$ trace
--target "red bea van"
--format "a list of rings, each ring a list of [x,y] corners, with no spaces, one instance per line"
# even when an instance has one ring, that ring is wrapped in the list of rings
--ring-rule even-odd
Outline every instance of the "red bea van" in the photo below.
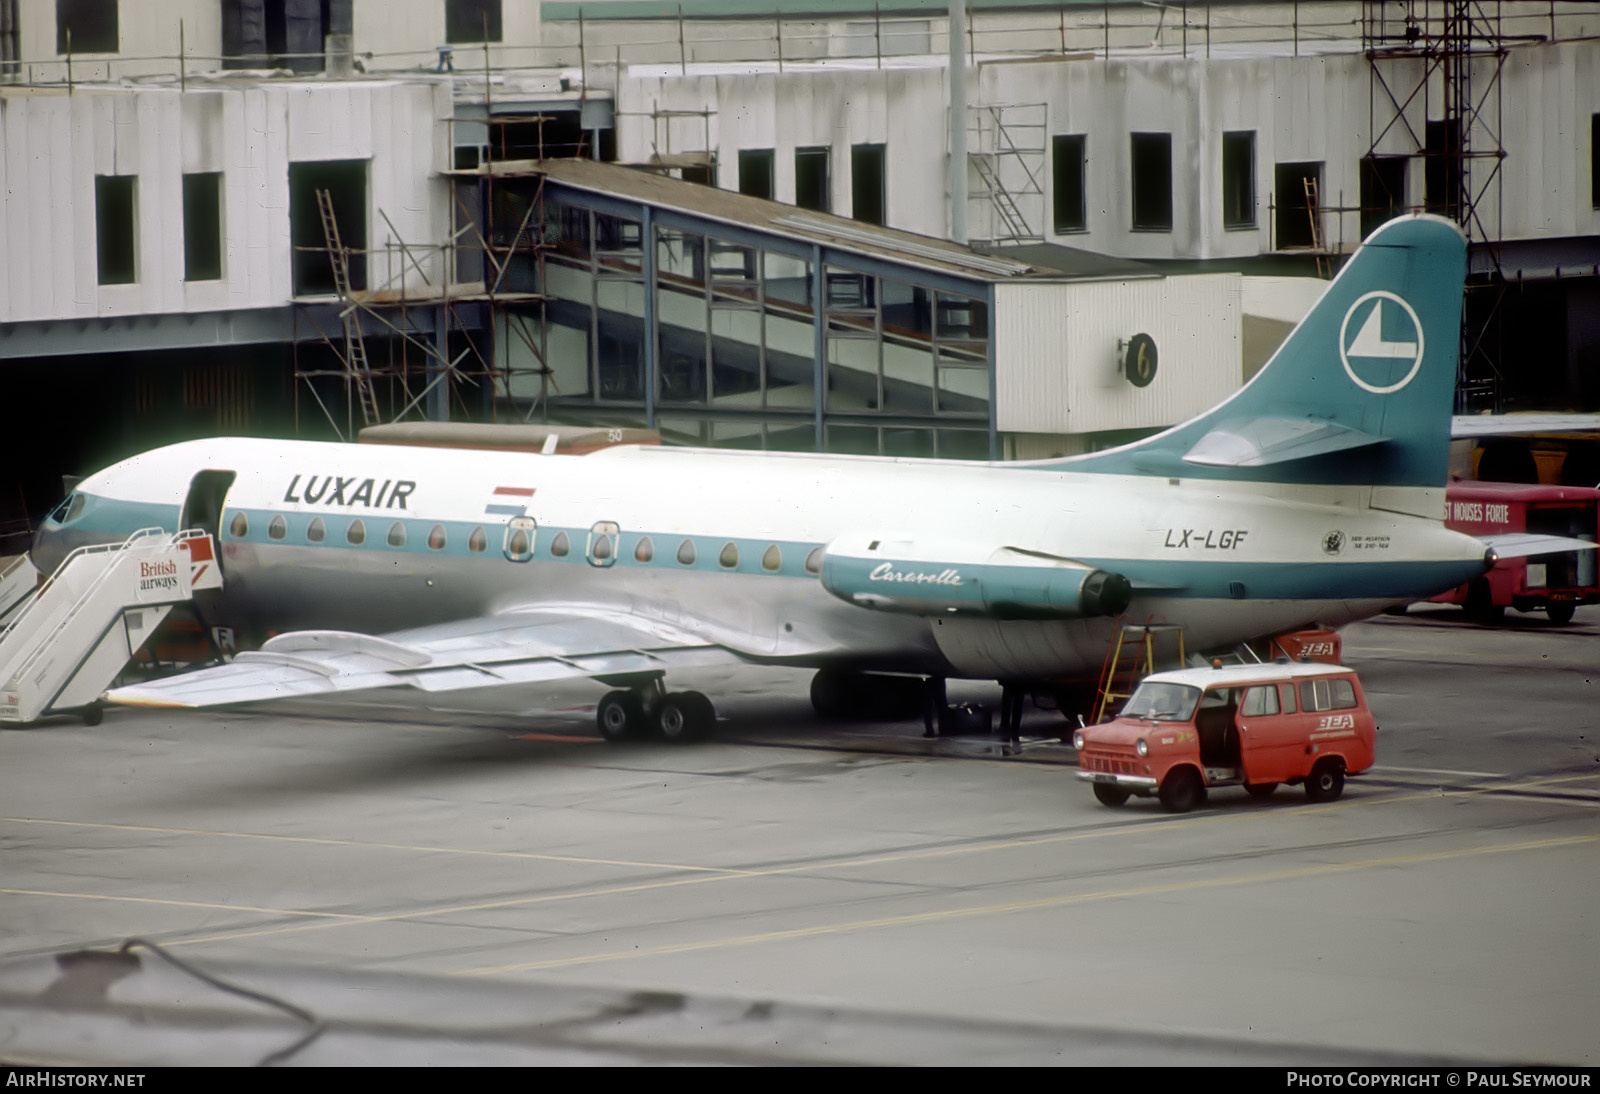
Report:
[[[1201,803],[1210,787],[1241,785],[1254,797],[1267,797],[1280,783],[1303,784],[1311,801],[1332,801],[1341,794],[1346,776],[1366,771],[1374,761],[1376,725],[1354,671],[1335,665],[1284,662],[1164,671],[1145,678],[1114,721],[1081,729],[1073,737],[1079,756],[1079,778],[1092,784],[1097,799],[1107,806],[1121,806],[1132,796],[1157,796],[1168,811],[1185,812]]]

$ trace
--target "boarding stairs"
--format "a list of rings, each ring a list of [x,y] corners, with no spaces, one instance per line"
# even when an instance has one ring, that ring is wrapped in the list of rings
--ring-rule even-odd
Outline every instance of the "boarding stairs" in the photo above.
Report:
[[[22,610],[37,588],[38,574],[27,555],[22,555],[13,559],[0,570],[0,628],[4,627]]]
[[[222,580],[210,534],[191,530],[172,535],[151,527],[135,533],[126,542],[80,548],[69,555],[56,572],[0,634],[0,723],[28,723],[48,712],[90,708],[176,604],[189,601],[195,592],[221,588]]]
[[[1124,624],[1109,647],[1100,680],[1094,722],[1098,723],[1108,715],[1114,716],[1144,678],[1153,672],[1179,668],[1185,665],[1183,627],[1173,624],[1147,624]]]

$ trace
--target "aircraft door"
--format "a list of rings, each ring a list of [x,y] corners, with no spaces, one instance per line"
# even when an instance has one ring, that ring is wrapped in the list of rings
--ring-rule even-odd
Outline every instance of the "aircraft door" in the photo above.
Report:
[[[220,546],[222,540],[221,523],[227,495],[237,476],[233,471],[205,470],[197,473],[193,478],[180,514],[178,531],[196,528],[209,533]],[[217,555],[220,566],[224,552],[219,549]]]
[[[227,550],[223,540],[222,520],[227,495],[237,477],[233,471],[205,470],[194,474],[180,514],[178,530],[199,529],[210,534],[216,546],[213,559],[225,576]],[[230,654],[238,644],[232,619],[226,618],[223,608],[222,593],[213,591],[196,594],[188,607],[217,654]]]

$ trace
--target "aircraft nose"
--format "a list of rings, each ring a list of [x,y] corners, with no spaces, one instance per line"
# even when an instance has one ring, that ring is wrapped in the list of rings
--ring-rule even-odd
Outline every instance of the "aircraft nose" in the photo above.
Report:
[[[29,555],[33,565],[42,574],[47,577],[53,574],[70,551],[64,541],[64,531],[54,519],[46,519],[35,533]]]

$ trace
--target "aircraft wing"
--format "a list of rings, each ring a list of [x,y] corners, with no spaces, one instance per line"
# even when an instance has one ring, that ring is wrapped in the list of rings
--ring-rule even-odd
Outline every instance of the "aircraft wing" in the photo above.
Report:
[[[1531,533],[1506,533],[1504,534],[1480,535],[1475,537],[1495,552],[1496,556],[1501,559],[1527,557],[1584,550],[1596,550],[1597,543],[1580,539]]]
[[[620,684],[691,664],[732,663],[740,660],[731,650],[685,630],[615,610],[583,608],[516,611],[378,636],[338,631],[298,631],[273,637],[258,651],[240,653],[230,663],[147,683],[112,689],[106,698],[118,704],[172,707],[202,707],[403,687],[440,692],[587,677]]]

